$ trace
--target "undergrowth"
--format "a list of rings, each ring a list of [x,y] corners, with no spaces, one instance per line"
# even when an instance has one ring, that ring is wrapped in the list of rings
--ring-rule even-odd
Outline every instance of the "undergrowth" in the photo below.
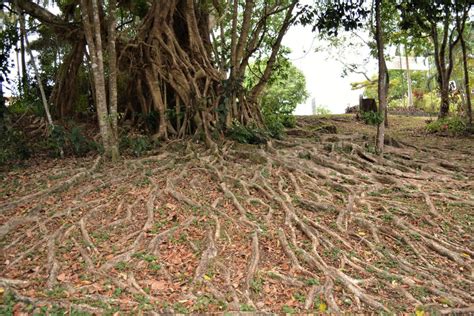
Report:
[[[228,129],[227,133],[227,137],[240,143],[251,144],[262,144],[266,143],[271,136],[270,132],[251,125],[247,126],[242,125],[238,122],[233,122],[232,127]]]
[[[377,125],[381,124],[384,120],[384,119],[383,115],[378,112],[375,112],[369,111],[367,112],[362,112],[362,114],[361,115],[364,122],[369,125]]]
[[[458,117],[448,117],[450,118],[439,119],[435,121],[429,122],[426,127],[426,130],[431,133],[446,133],[452,135],[461,135],[466,134],[473,133],[472,127],[469,127],[464,120]]]

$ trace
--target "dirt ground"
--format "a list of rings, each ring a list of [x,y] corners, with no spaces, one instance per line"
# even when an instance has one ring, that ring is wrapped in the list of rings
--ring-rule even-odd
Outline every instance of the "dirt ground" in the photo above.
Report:
[[[36,313],[41,314],[130,314],[226,312],[315,313],[410,313],[420,315],[431,313],[474,313],[474,161],[474,138],[437,137],[424,132],[425,118],[391,116],[384,160],[374,155],[373,140],[376,128],[359,123],[350,115],[325,117],[301,117],[285,138],[264,146],[224,143],[217,154],[195,143],[170,143],[148,157],[124,160],[115,165],[99,163],[96,158],[30,161],[28,166],[0,174],[0,314]]]

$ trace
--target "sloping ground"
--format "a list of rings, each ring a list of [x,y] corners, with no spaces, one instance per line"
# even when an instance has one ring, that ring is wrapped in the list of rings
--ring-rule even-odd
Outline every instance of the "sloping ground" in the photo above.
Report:
[[[372,154],[373,128],[357,123],[348,115],[329,119],[299,118],[299,128],[289,131],[288,137],[265,148],[226,142],[217,155],[196,144],[170,144],[154,156],[122,162],[116,165],[97,165],[94,159],[50,161],[2,175],[0,198],[0,277],[2,313],[25,311],[112,313],[118,310],[134,314],[140,312],[170,313],[242,311],[278,312],[347,312],[351,313],[437,311],[443,313],[474,312],[473,234],[474,196],[473,139],[452,139],[429,136],[419,131],[423,121],[417,118],[393,118],[386,159],[381,160]]]

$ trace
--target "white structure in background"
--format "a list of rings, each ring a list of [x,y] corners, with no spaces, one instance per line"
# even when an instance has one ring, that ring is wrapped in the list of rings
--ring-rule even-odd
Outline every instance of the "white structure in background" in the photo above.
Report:
[[[407,70],[407,64],[406,59],[408,59],[409,70],[429,71],[429,66],[428,59],[423,57],[412,57],[400,56],[396,56],[392,57],[386,61],[387,67],[390,70]]]
[[[311,99],[311,103],[312,115],[316,115],[317,114],[316,112],[317,110],[316,105],[316,101],[314,97]]]
[[[405,56],[397,56],[390,58],[387,62],[387,70],[406,70],[407,85],[408,107],[413,107],[414,103],[413,102],[412,81],[411,80],[410,71],[414,70],[423,71],[429,71],[429,63],[427,58],[419,57],[409,57],[405,46]]]

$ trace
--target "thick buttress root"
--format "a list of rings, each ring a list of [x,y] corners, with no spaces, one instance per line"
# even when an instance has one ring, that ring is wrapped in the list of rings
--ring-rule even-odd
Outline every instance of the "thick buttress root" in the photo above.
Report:
[[[116,166],[94,167],[54,173],[66,175],[48,189],[26,192],[12,201],[0,201],[0,234],[2,251],[0,267],[0,285],[13,293],[18,300],[35,307],[51,304],[97,313],[119,308],[125,310],[150,309],[163,312],[256,310],[269,312],[296,311],[367,312],[413,312],[417,309],[435,310],[441,313],[459,313],[472,311],[474,286],[472,225],[464,214],[474,203],[471,190],[474,175],[467,164],[459,163],[454,169],[433,163],[433,157],[446,153],[426,148],[421,152],[411,147],[389,148],[383,160],[364,150],[364,138],[341,135],[336,139],[323,135],[319,141],[305,138],[294,138],[274,143],[270,150],[227,143],[217,152],[187,145],[186,149],[143,159],[125,161]],[[422,170],[417,160],[424,160]]]

